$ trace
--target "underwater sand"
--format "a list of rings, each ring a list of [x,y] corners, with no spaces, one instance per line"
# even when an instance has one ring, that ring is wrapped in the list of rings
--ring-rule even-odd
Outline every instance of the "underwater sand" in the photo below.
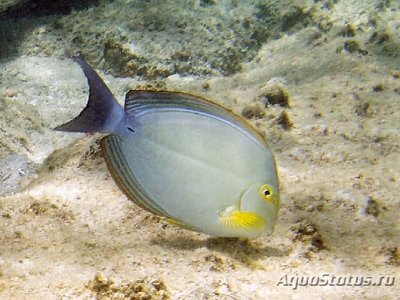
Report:
[[[50,14],[11,20],[1,15],[0,28],[0,299],[400,299],[400,166],[400,4],[396,1],[251,1],[252,5],[237,1],[132,1],[107,2],[55,16]],[[79,113],[87,101],[87,83],[79,67],[66,57],[82,52],[97,69],[120,101],[129,89],[149,87],[185,91],[205,96],[243,115],[267,136],[276,158],[281,184],[281,207],[279,220],[272,235],[249,240],[212,238],[175,227],[140,209],[127,199],[114,183],[105,165],[98,147],[100,135],[66,134],[50,130]],[[371,276],[372,280],[379,280],[380,276],[395,278],[394,284],[387,286],[288,286],[278,283],[285,277],[318,276]],[[161,15],[160,10],[173,15],[172,19]],[[249,32],[258,33],[249,40]],[[263,42],[254,43],[255,36]]]

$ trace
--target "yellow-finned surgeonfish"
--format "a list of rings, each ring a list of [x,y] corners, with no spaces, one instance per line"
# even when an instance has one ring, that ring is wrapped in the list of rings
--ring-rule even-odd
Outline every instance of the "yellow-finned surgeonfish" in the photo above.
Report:
[[[78,57],[74,60],[80,65],[89,83],[89,99],[87,105],[76,118],[55,129],[60,131],[94,133],[98,132],[110,134],[102,139],[102,147],[107,165],[116,183],[132,201],[142,208],[185,228],[217,237],[253,237],[272,232],[279,208],[279,186],[275,162],[272,154],[264,138],[243,119],[224,108],[200,97],[182,92],[134,90],[127,93],[123,109],[99,76],[83,58]]]

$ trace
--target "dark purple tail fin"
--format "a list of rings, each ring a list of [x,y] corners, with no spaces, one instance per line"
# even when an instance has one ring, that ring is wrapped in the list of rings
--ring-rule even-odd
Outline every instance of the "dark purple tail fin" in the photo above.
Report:
[[[106,85],[93,68],[81,57],[74,57],[74,59],[81,67],[88,81],[90,91],[89,92],[89,99],[87,105],[77,117],[67,123],[55,128],[55,130],[73,132],[97,133],[95,132],[109,133],[113,132],[123,118],[125,113]]]

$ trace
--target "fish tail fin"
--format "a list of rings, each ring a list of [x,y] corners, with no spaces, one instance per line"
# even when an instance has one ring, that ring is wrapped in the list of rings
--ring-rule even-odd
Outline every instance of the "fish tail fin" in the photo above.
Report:
[[[74,61],[78,63],[82,69],[87,79],[89,86],[89,98],[86,106],[76,118],[62,125],[55,128],[54,130],[72,132],[77,132],[94,133],[98,132],[107,133],[112,133],[117,129],[120,123],[124,118],[125,112],[106,85],[93,68],[87,63],[83,57],[74,57]]]

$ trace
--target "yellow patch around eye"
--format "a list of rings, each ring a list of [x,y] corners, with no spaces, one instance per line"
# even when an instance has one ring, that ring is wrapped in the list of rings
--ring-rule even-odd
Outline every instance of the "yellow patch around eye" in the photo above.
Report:
[[[273,194],[274,196],[273,188],[271,186],[267,185],[262,185],[259,191],[260,197],[263,199],[267,201],[273,201]]]
[[[256,230],[264,228],[266,225],[266,220],[257,214],[255,213],[249,212],[245,212],[235,211],[227,215],[223,215],[220,217],[223,224],[227,226],[237,228],[237,229]]]

